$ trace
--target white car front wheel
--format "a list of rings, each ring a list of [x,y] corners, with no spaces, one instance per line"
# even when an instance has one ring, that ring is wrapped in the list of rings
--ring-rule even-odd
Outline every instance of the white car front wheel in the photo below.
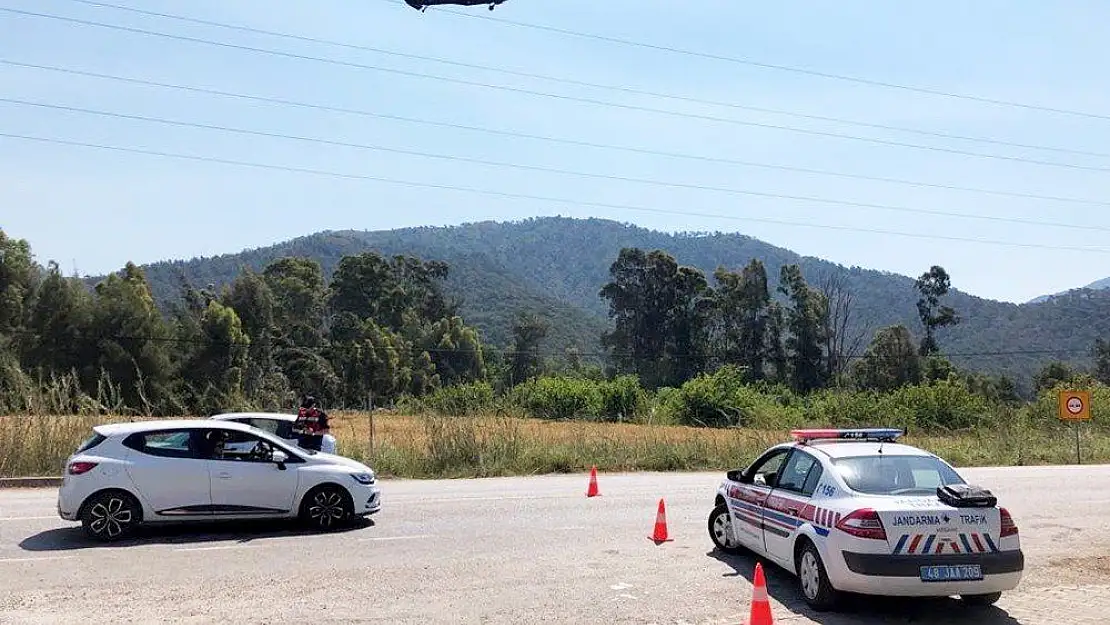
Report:
[[[743,551],[743,547],[735,537],[731,522],[731,515],[726,504],[718,504],[711,513],[708,520],[708,528],[712,542],[720,551],[730,554],[738,554]]]

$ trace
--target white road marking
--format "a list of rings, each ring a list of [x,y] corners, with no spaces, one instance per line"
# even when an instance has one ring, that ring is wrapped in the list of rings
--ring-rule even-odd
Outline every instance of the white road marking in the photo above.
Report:
[[[256,545],[246,545],[236,544],[234,545],[211,546],[203,547],[196,547],[176,548],[172,551],[181,552],[204,551],[226,550],[239,549],[254,548]]]
[[[359,542],[377,541],[384,541],[403,540],[412,539],[431,538],[435,536],[433,535],[424,534],[422,535],[394,536],[390,537],[379,537],[363,538],[359,539]]]
[[[25,562],[46,561],[70,559],[76,558],[76,556],[69,555],[71,556],[50,556],[26,558],[6,558],[0,559],[0,563],[6,563],[10,562],[12,563]]]
[[[55,519],[60,521],[64,521],[57,515],[53,515],[51,516],[41,516],[19,517],[0,517],[0,522],[9,521],[20,521],[43,520],[50,520]]]

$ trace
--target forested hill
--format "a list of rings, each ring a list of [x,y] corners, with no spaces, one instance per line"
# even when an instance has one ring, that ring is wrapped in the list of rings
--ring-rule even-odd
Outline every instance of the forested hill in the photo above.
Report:
[[[842,276],[854,298],[856,319],[864,330],[900,323],[919,334],[914,278],[813,259],[739,234],[668,234],[601,219],[539,218],[509,223],[485,222],[453,227],[426,227],[372,232],[348,231],[319,233],[269,247],[211,258],[158,263],[144,267],[156,296],[162,303],[179,295],[182,276],[195,286],[228,284],[245,266],[258,270],[274,259],[286,256],[308,256],[320,262],[328,275],[342,256],[372,250],[387,254],[411,254],[426,260],[443,260],[451,266],[447,292],[464,300],[462,311],[467,321],[480,329],[486,342],[507,345],[514,316],[520,310],[538,311],[549,318],[552,330],[546,347],[554,351],[574,344],[586,352],[599,349],[598,334],[609,325],[599,291],[609,278],[608,270],[623,246],[666,250],[681,264],[695,266],[711,277],[718,265],[737,270],[754,258],[764,261],[773,290],[783,264],[798,263],[807,279],[816,286],[828,276]],[[1096,338],[1110,336],[1110,293],[1079,290],[1046,302],[1018,305],[977,298],[953,288],[944,300],[958,312],[962,322],[938,331],[938,343],[945,354],[982,354],[952,357],[953,362],[987,372],[1007,374],[1025,386],[1038,368],[1053,359],[1087,364],[1087,353]],[[953,275],[953,285],[959,285],[960,275]],[[998,356],[997,352],[1027,352]]]

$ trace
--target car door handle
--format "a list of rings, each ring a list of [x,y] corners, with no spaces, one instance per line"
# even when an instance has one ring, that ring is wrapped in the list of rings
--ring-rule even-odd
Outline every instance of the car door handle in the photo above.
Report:
[[[791,507],[786,510],[790,515],[794,516],[798,516],[799,512],[799,510],[800,509]]]
[[[232,474],[228,472],[222,472],[217,475],[221,479],[230,479],[232,478]]]

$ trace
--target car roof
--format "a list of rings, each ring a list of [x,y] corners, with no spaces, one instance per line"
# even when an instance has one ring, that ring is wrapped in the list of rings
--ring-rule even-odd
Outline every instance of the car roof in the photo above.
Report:
[[[130,435],[134,433],[168,429],[199,429],[217,427],[210,419],[157,419],[147,421],[125,422],[99,425],[93,427],[94,431],[104,436]],[[233,421],[220,421],[218,427],[241,431],[256,431],[251,426]]]
[[[224,420],[246,418],[260,418],[293,421],[297,418],[295,415],[283,413],[257,412],[236,412],[232,413],[222,413],[214,415],[209,419]]]
[[[917,456],[933,456],[933,454],[913,446],[898,443],[869,441],[820,440],[815,440],[804,443],[793,443],[794,447],[818,450],[831,458],[864,457],[884,455]]]

